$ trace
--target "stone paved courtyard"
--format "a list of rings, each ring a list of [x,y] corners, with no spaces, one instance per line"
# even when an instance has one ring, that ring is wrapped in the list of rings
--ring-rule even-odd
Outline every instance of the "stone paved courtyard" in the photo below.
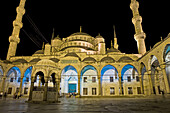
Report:
[[[5,100],[0,99],[0,113],[170,113],[170,99],[164,99],[162,98],[158,99],[134,98],[60,98],[61,103],[45,104],[37,104],[25,103],[25,102],[27,99],[22,98],[18,100],[10,99],[12,98],[8,98]]]

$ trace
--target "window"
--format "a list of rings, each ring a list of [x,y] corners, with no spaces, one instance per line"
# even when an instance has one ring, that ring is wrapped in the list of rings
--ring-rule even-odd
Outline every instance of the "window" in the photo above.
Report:
[[[138,94],[141,94],[141,88],[139,87],[137,87],[137,90]]]
[[[87,77],[84,77],[84,82],[87,82]]]
[[[12,78],[11,77],[10,82],[13,82],[14,80],[14,78]]]
[[[83,88],[83,95],[88,95],[88,88]]]
[[[110,82],[114,82],[114,81],[113,77],[110,77]]]
[[[9,87],[8,90],[8,94],[11,94],[12,92],[12,87]]]
[[[139,78],[140,77],[136,76],[136,81],[139,82]]]
[[[96,88],[92,88],[92,95],[96,95]]]
[[[115,90],[114,87],[110,87],[110,95],[114,95],[115,94]]]
[[[115,73],[115,79],[117,79],[117,75]]]
[[[92,77],[92,82],[96,82],[96,77]]]
[[[19,88],[17,86],[16,91],[17,94],[19,92]]]
[[[130,81],[131,83],[131,77],[129,76],[127,78],[129,83]]]
[[[24,94],[28,94],[28,88],[26,86],[24,89]]]
[[[21,80],[20,76],[19,78],[18,76],[18,82],[22,81]]]
[[[132,87],[128,87],[128,94],[133,94],[133,92]]]

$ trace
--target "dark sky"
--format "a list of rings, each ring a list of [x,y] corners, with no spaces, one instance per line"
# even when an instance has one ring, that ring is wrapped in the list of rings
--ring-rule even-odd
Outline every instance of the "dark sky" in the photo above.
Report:
[[[55,37],[59,34],[61,38],[67,37],[73,33],[78,32],[81,25],[83,27],[82,31],[87,33],[94,37],[100,33],[105,39],[107,48],[110,48],[110,40],[112,40],[114,36],[113,29],[113,25],[115,25],[116,29],[119,47],[119,50],[124,53],[137,53],[137,45],[134,39],[134,27],[131,20],[132,18],[132,12],[129,6],[131,1],[132,0],[101,0],[96,2],[92,1],[84,0],[75,1],[41,0],[26,0],[26,13],[23,18],[23,23],[24,25],[20,33],[20,37],[21,41],[18,45],[17,52],[17,56],[29,56],[33,54],[36,50],[41,49],[42,44],[45,40],[42,38],[42,34],[46,38],[49,43],[51,42],[52,29],[55,28]],[[143,29],[147,36],[146,39],[146,44],[147,50],[160,40],[161,35],[164,39],[170,31],[170,19],[169,0],[156,1],[158,0],[138,0],[140,3],[140,9],[139,7],[140,14],[143,18]],[[19,4],[19,0],[13,0],[7,1],[5,0],[1,2],[1,20],[1,35],[0,54],[0,58],[4,60],[6,56],[8,49],[9,43],[8,39],[12,32],[13,27],[12,23],[16,16],[16,8]],[[39,44],[40,48],[35,45],[26,34],[27,33],[32,39],[36,39]],[[35,25],[39,30],[35,29]]]

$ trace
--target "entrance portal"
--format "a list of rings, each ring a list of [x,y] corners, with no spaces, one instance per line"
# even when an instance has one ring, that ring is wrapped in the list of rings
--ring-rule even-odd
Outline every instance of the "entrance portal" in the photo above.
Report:
[[[69,84],[68,91],[70,93],[76,93],[76,88],[77,88],[76,84]]]

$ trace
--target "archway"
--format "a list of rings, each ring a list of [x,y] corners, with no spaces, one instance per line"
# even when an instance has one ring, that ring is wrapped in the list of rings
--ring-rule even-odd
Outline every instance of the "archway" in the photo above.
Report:
[[[56,78],[56,73],[52,73],[49,78],[48,81],[48,91],[56,91],[55,84],[56,86],[56,83],[55,78],[56,80],[55,76]]]
[[[34,83],[34,87],[33,91],[43,91],[44,89],[45,81],[44,77],[44,73],[41,71],[40,71],[36,73],[35,76]]]
[[[67,66],[62,70],[61,77],[61,81],[60,85],[61,91],[62,94],[73,93],[78,93],[78,73],[77,71],[73,66],[69,65]]]
[[[30,67],[28,67],[25,72],[24,74],[23,81],[23,90],[24,88],[23,93],[24,95],[28,95],[29,93],[29,91],[31,83],[31,78],[32,70],[32,66]]]
[[[80,89],[80,94],[83,96],[94,96],[98,95],[98,81],[99,83],[97,75],[98,74],[96,68],[90,65],[88,65],[84,67],[81,71],[80,83],[80,87],[81,91]]]
[[[6,78],[7,81],[5,85],[5,90],[3,91],[7,92],[8,95],[13,95],[14,93],[18,93],[19,91],[21,76],[21,72],[19,68],[17,67],[13,67],[10,69],[9,70],[7,73],[7,77],[6,75],[7,79]]]
[[[163,55],[165,56],[163,56],[166,67],[165,70],[166,68],[167,80],[168,78],[169,88],[170,86],[170,44],[166,45],[166,46],[164,50],[164,54]]]
[[[124,66],[121,72],[121,76],[122,80],[121,78],[122,84],[122,89],[123,87],[122,92],[123,90],[122,94],[127,95],[136,95],[141,93],[141,89],[139,79],[138,73],[137,69],[133,66],[129,64],[125,66]]]
[[[106,65],[106,66],[102,68],[101,73],[101,82],[102,92],[102,96],[106,96],[113,95],[118,94],[116,95],[120,94],[118,92],[119,86],[118,81],[119,77],[118,76],[118,72],[116,68],[114,66],[110,65]]]
[[[163,90],[165,86],[162,80],[163,79],[163,75],[162,72],[160,68],[160,64],[156,56],[152,55],[151,54],[150,60],[151,76],[152,88],[152,92],[150,93],[157,94],[161,94],[161,90]]]
[[[148,86],[150,86],[149,82],[149,78],[146,68],[145,64],[142,62],[141,61],[140,67],[140,71],[142,83],[141,88],[142,86],[143,94],[148,95],[149,95],[150,87]]]

